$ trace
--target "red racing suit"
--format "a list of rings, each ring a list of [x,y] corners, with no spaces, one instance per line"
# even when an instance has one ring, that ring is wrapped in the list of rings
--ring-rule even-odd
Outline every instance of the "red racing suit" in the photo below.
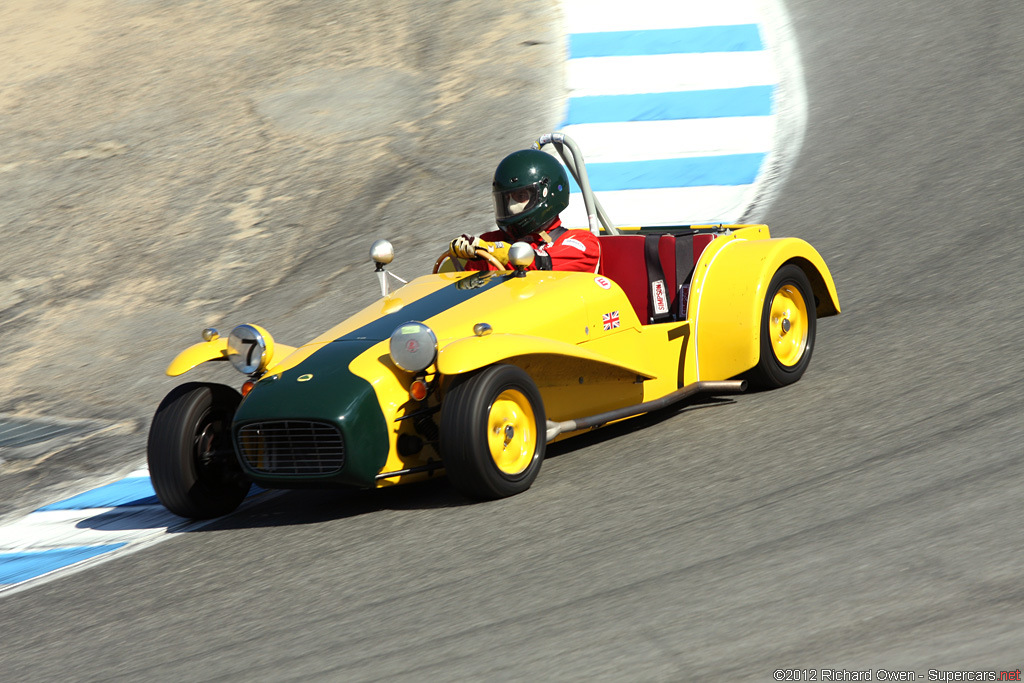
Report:
[[[519,240],[511,240],[503,231],[497,230],[481,235],[480,239],[492,242],[502,241],[506,242],[521,241],[532,245],[537,253],[533,264],[526,270],[551,270],[589,272],[597,273],[600,262],[600,244],[598,238],[586,229],[562,229],[560,220],[556,219],[554,223],[544,230],[527,235]],[[473,259],[466,262],[466,270],[495,270],[494,266],[484,259]],[[544,239],[545,235],[549,237],[550,242]]]

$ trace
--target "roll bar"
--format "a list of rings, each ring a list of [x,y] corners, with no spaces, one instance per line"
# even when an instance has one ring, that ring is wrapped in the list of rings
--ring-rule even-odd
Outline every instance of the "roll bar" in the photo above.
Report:
[[[595,196],[590,185],[582,153],[576,143],[568,136],[563,133],[554,132],[541,135],[533,144],[534,149],[540,150],[548,144],[552,144],[581,189],[587,215],[589,230],[596,235],[600,233],[599,220],[608,234],[615,235],[620,234]],[[570,151],[567,155],[565,147]]]

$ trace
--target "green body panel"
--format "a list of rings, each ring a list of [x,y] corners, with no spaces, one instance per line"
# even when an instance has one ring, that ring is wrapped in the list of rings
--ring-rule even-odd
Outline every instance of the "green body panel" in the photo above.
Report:
[[[282,372],[272,372],[256,383],[237,411],[233,424],[236,452],[247,475],[256,483],[267,488],[312,488],[339,485],[376,486],[376,478],[387,462],[389,451],[388,426],[373,385],[348,370],[352,361],[389,336],[398,325],[409,320],[425,320],[466,302],[508,281],[512,274],[476,273],[421,298],[413,300],[394,313],[388,313],[328,343],[300,363]],[[247,466],[240,454],[237,431],[248,423],[289,419],[329,422],[341,430],[345,441],[345,463],[341,471],[330,475],[273,475],[256,471]]]
[[[409,321],[424,321],[467,302],[485,292],[502,284],[515,276],[511,273],[485,272],[470,275],[419,299],[411,301],[395,312],[384,315],[358,329],[341,337],[336,341],[382,341],[388,339],[399,324]]]
[[[336,341],[328,344],[298,365],[282,373],[266,377],[257,383],[236,412],[233,428],[237,453],[239,428],[251,422],[290,419],[314,420],[332,423],[342,431],[345,445],[345,464],[340,472],[332,475],[300,476],[276,476],[254,471],[238,456],[244,470],[257,484],[271,488],[297,488],[315,485],[345,484],[359,486],[373,486],[377,475],[387,460],[389,445],[385,419],[372,386],[365,380],[352,374],[348,369],[351,361],[373,346],[375,342],[367,341]],[[301,382],[297,379],[308,375],[313,377]]]

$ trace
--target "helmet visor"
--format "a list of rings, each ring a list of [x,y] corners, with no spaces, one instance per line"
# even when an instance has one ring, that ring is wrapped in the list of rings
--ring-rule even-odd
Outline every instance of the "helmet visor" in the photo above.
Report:
[[[534,209],[542,198],[538,183],[529,186],[504,190],[497,190],[493,192],[496,219],[500,221],[512,219],[519,215],[527,213]]]

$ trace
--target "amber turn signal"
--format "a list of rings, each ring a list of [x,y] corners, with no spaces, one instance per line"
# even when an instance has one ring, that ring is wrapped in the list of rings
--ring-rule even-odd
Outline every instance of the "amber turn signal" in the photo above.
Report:
[[[414,380],[410,386],[409,393],[411,398],[417,401],[422,401],[427,397],[428,391],[428,387],[427,383],[424,379],[421,378]]]
[[[249,381],[244,382],[241,388],[241,393],[243,397],[247,396],[255,385],[254,381],[249,380]]]

